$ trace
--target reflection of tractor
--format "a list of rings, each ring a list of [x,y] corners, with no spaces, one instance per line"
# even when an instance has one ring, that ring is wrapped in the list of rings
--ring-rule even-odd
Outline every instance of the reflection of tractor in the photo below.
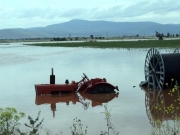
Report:
[[[116,97],[118,97],[118,94],[120,93],[110,93],[96,94],[92,94],[80,92],[76,93],[65,93],[61,94],[43,95],[36,95],[36,99],[35,101],[36,105],[47,104],[51,104],[51,109],[53,112],[53,116],[55,116],[56,107],[56,103],[66,103],[66,105],[69,105],[70,102],[75,105],[77,101],[78,102],[81,103],[86,111],[86,109],[88,109],[90,102],[86,101],[88,100],[92,101],[91,103],[92,107],[98,106],[99,105],[103,105],[101,104],[106,103],[110,101]]]
[[[82,79],[78,82],[72,81],[70,84],[68,80],[65,81],[65,84],[55,84],[55,76],[53,74],[53,68],[52,70],[52,75],[50,77],[50,84],[36,84],[35,87],[36,95],[47,94],[61,93],[68,92],[72,92],[83,91],[85,93],[97,94],[98,93],[109,93],[116,92],[113,90],[118,90],[118,87],[111,84],[107,82],[105,78],[101,79],[101,78],[90,79],[83,73]]]

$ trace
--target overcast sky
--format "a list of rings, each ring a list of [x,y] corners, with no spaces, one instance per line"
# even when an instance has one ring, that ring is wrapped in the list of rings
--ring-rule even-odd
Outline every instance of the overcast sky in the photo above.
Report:
[[[73,19],[96,20],[101,20],[121,22],[132,22],[147,21],[156,22],[164,24],[171,23],[176,24],[180,24],[180,0],[0,0],[0,29],[9,28],[20,28],[39,27],[43,27],[52,24],[60,23],[68,21]]]

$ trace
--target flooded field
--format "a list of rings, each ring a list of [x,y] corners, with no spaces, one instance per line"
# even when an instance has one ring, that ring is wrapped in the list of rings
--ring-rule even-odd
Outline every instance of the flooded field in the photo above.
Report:
[[[0,82],[1,86],[0,91],[0,108],[13,107],[22,112],[26,112],[26,116],[30,115],[34,118],[36,118],[38,112],[41,111],[40,119],[44,118],[43,127],[51,130],[54,134],[62,132],[68,135],[73,124],[73,119],[76,118],[80,119],[84,126],[88,126],[88,134],[94,135],[106,130],[107,132],[107,124],[105,118],[103,105],[107,105],[109,110],[110,110],[112,122],[116,129],[121,134],[129,135],[150,134],[152,129],[152,127],[147,113],[146,98],[146,92],[139,87],[139,83],[144,80],[144,63],[146,54],[149,49],[103,49],[81,48],[46,47],[26,46],[21,43],[12,43],[9,45],[0,45]],[[119,87],[119,94],[90,95],[81,93],[73,94],[68,94],[64,96],[36,96],[34,85],[37,84],[45,84],[49,83],[49,77],[51,73],[51,68],[54,68],[54,73],[56,77],[56,83],[64,83],[67,78],[70,81],[79,81],[84,72],[89,78],[106,78],[109,83]],[[29,122],[27,118],[22,118],[21,125],[22,130],[28,129],[23,124]],[[169,50],[161,50],[165,52]]]

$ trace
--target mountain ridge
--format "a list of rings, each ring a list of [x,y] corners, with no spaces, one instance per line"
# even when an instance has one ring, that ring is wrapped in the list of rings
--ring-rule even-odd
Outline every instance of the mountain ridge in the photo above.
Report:
[[[127,36],[141,35],[144,36],[153,36],[155,35],[155,31],[157,31],[166,35],[167,33],[174,34],[180,34],[180,24],[160,24],[160,23],[145,21],[147,22],[116,22],[100,20],[101,21],[95,21],[81,20],[75,19],[77,20],[72,20],[67,22],[55,24],[53,24],[43,27],[34,27],[28,28],[22,29],[24,28],[2,29],[0,31],[0,39],[9,39],[30,38],[45,38],[50,37],[48,38],[57,37],[70,37],[68,36],[75,37],[89,37],[90,35],[107,37],[120,36],[126,35]]]

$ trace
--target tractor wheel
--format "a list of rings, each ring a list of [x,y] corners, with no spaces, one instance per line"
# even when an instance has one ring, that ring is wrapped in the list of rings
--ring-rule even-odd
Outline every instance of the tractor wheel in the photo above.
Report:
[[[91,95],[92,94],[96,94],[103,93],[114,93],[115,92],[113,87],[109,85],[105,84],[99,84],[95,86],[90,90]]]

